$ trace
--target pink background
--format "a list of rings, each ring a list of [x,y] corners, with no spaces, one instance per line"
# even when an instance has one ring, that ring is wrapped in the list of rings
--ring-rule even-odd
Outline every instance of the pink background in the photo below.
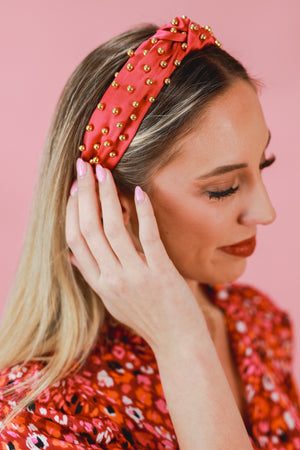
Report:
[[[60,93],[70,74],[81,60],[92,50],[106,40],[118,33],[141,23],[150,22],[164,25],[177,15],[185,14],[202,25],[210,25],[225,49],[243,62],[253,76],[264,79],[265,85],[261,98],[267,122],[272,133],[272,140],[269,153],[274,152],[277,156],[277,164],[264,172],[265,180],[278,215],[276,222],[268,227],[259,227],[257,252],[249,259],[247,271],[241,280],[252,283],[270,295],[275,302],[289,312],[294,322],[295,334],[295,375],[300,384],[300,315],[299,296],[300,288],[299,265],[300,243],[299,236],[299,176],[300,170],[299,133],[299,106],[300,102],[299,79],[300,68],[299,53],[299,21],[300,5],[299,0],[253,0],[249,1],[233,0],[217,0],[210,2],[167,0],[133,0],[105,2],[94,0],[81,1],[67,0],[29,0],[25,1],[0,0],[0,17],[1,79],[0,87],[1,120],[2,175],[0,179],[1,197],[1,253],[0,314],[5,303],[19,256],[30,211],[32,194],[38,172],[43,145],[50,120]]]

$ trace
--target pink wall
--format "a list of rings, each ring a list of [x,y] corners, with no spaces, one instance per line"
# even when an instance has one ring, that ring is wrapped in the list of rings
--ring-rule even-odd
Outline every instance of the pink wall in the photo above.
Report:
[[[19,255],[29,214],[33,189],[37,175],[43,144],[52,114],[59,95],[69,75],[86,54],[112,36],[142,22],[152,22],[162,25],[170,21],[174,16],[185,14],[202,24],[211,26],[224,48],[242,61],[253,75],[263,79],[266,86],[261,97],[268,125],[272,133],[270,152],[277,154],[277,163],[264,174],[278,217],[275,223],[259,230],[257,252],[250,258],[247,270],[242,279],[252,283],[271,295],[275,302],[290,312],[295,326],[296,353],[295,366],[296,377],[300,381],[300,311],[299,300],[300,284],[298,256],[300,252],[299,227],[300,216],[299,193],[300,154],[299,148],[299,106],[300,102],[299,79],[300,68],[299,53],[299,21],[300,5],[298,0],[254,0],[249,1],[234,0],[206,2],[187,0],[184,8],[182,0],[157,0],[145,1],[135,0],[104,2],[98,0],[78,1],[70,0],[50,1],[28,0],[24,2],[9,0],[2,0],[0,6],[1,79],[0,89],[1,107],[1,140],[3,173],[0,179],[1,186],[1,258],[0,311],[6,301]]]

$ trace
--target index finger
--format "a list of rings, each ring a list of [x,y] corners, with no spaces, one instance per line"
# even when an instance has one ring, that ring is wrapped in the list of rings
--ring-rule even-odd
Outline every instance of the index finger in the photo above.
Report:
[[[99,203],[98,193],[96,187],[96,181],[93,173],[92,168],[89,164],[78,158],[76,165],[78,173],[78,189],[77,196],[78,218],[80,233],[84,239],[87,246],[91,254],[96,261],[102,273],[105,267],[109,267],[113,272],[120,264],[117,256],[113,251],[107,238],[103,230],[100,218],[99,206],[102,207]]]

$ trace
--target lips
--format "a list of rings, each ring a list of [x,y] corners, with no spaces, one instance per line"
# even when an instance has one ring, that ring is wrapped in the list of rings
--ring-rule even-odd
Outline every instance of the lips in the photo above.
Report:
[[[256,245],[256,236],[254,236],[250,238],[230,246],[219,247],[223,252],[236,256],[245,257],[249,257],[254,252]]]

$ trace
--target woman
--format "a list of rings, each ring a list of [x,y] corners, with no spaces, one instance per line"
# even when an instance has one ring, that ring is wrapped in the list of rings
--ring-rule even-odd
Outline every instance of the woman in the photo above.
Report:
[[[151,25],[126,32],[97,48],[80,64],[68,81],[59,101],[47,142],[32,217],[10,301],[2,325],[1,346],[1,384],[2,448],[133,449],[201,449],[300,448],[300,408],[292,372],[292,327],[287,313],[253,287],[231,283],[245,271],[246,259],[255,249],[257,226],[274,222],[275,214],[260,173],[276,159],[265,155],[271,137],[257,95],[257,82],[249,76],[242,65],[221,48],[211,31],[183,16],[160,28]]]

